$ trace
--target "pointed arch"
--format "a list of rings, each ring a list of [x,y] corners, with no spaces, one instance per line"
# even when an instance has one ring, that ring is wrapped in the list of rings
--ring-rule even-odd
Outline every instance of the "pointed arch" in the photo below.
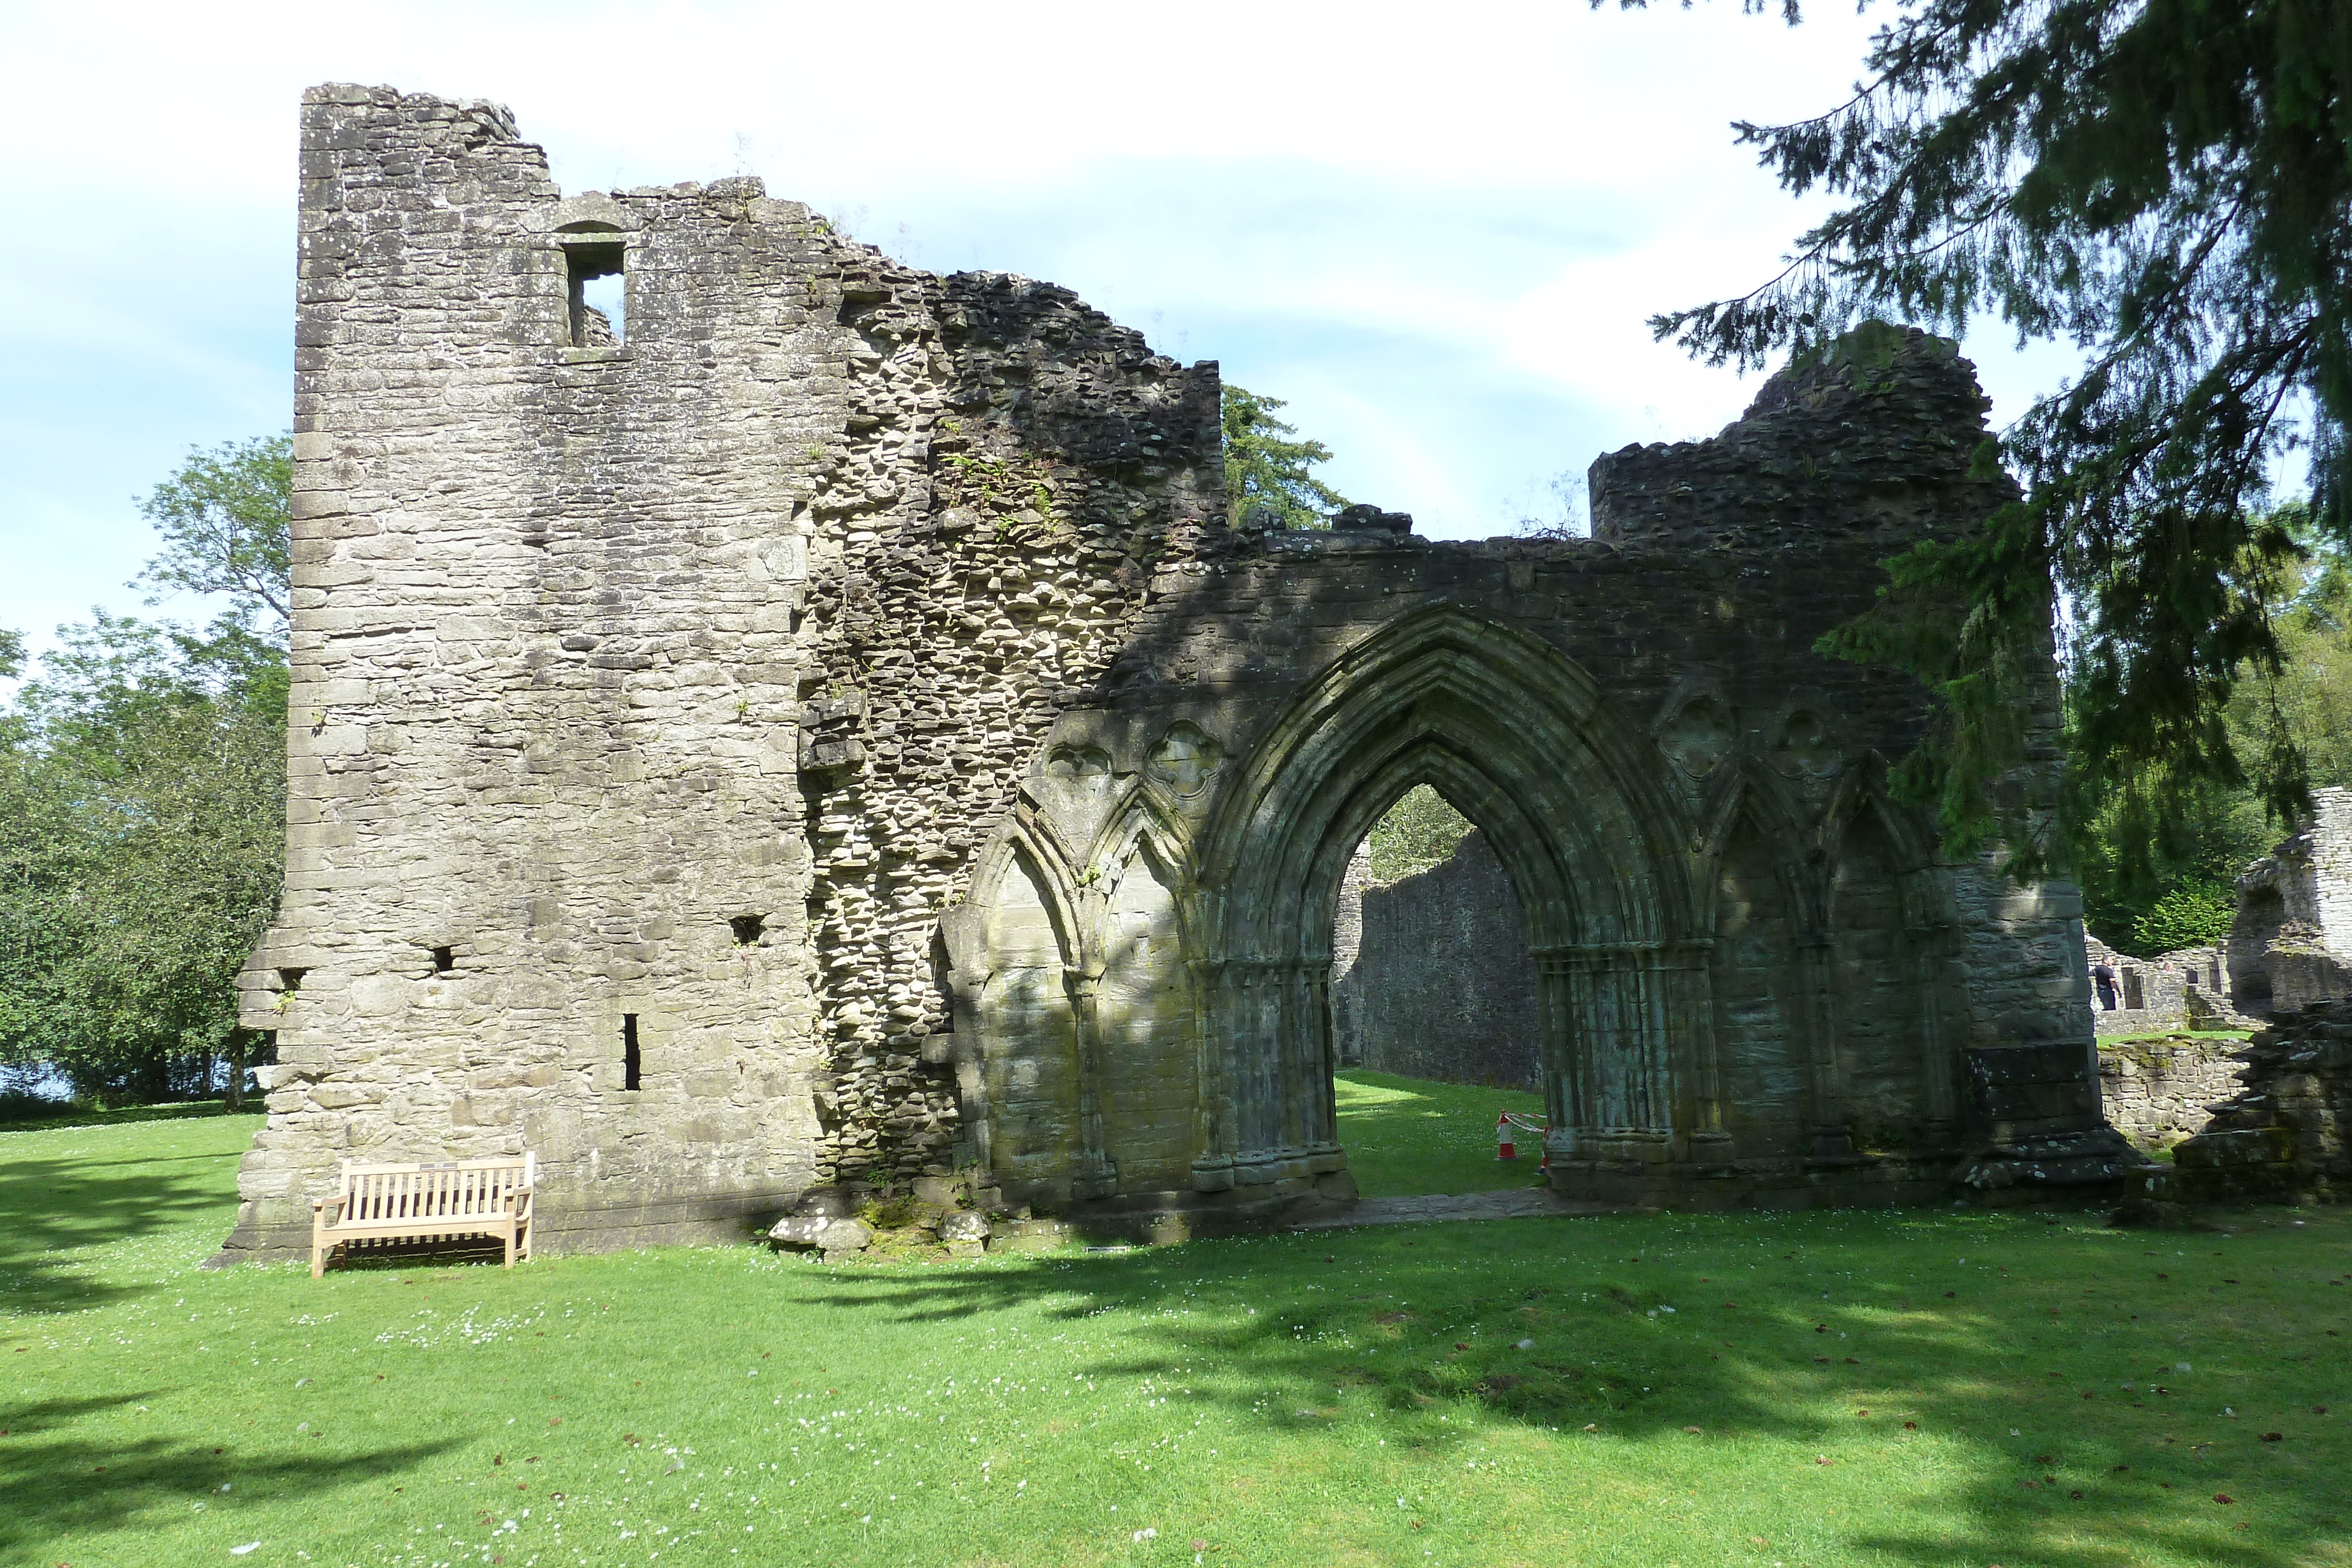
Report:
[[[1922,823],[1915,815],[1898,809],[1885,788],[1888,766],[1885,758],[1873,749],[1853,759],[1839,774],[1821,819],[1819,842],[1825,855],[1833,856],[1845,833],[1856,821],[1869,817],[1885,832],[1899,859],[1900,869],[1909,873],[1936,864],[1935,844],[1922,830]]]
[[[1149,855],[1170,887],[1180,894],[1180,906],[1193,882],[1193,838],[1191,821],[1163,787],[1139,774],[1125,788],[1084,852],[1085,875],[1097,883],[1120,877],[1139,852]]]
[[[1821,988],[1825,1039],[1834,1058],[1833,1089],[1820,1095],[1824,1126],[1834,1122],[1864,1151],[1888,1151],[1937,1143],[1954,1118],[1958,1092],[1946,1037],[1951,1015],[1948,889],[1921,821],[1896,808],[1886,792],[1885,759],[1871,752],[1848,766],[1838,779],[1821,824],[1825,966]]]
[[[1819,929],[1822,913],[1817,881],[1808,866],[1813,838],[1805,826],[1808,812],[1783,779],[1754,758],[1743,758],[1722,771],[1698,811],[1701,827],[1693,881],[1696,891],[1710,904],[1698,912],[1702,925],[1714,929],[1717,915],[1711,903],[1718,885],[1724,856],[1745,821],[1751,831],[1770,846],[1776,866],[1786,885],[1791,913],[1804,931]]]
[[[1338,1167],[1328,997],[1329,936],[1339,883],[1357,842],[1407,788],[1427,781],[1480,827],[1518,890],[1541,979],[1545,1076],[1555,1163],[1571,1150],[1594,1158],[1652,1157],[1705,1095],[1704,944],[1690,885],[1692,834],[1654,740],[1606,701],[1592,676],[1549,643],[1438,601],[1393,622],[1332,662],[1252,748],[1199,841],[1204,919],[1222,959],[1210,1008],[1222,1117],[1209,1166],[1229,1164],[1233,1182],[1276,1181]],[[1202,1186],[1228,1178],[1206,1167]]]
[[[959,1071],[967,1132],[976,1154],[1012,1192],[1066,1200],[1100,1165],[1092,1067],[1086,1037],[1086,926],[1078,883],[1053,835],[1041,831],[1034,813],[1015,807],[980,859],[970,898],[947,912],[940,925],[952,967],[951,997],[957,1032],[972,1041],[969,1072]]]
[[[1018,805],[983,851],[972,875],[970,898],[957,908],[966,915],[995,905],[1005,877],[1017,870],[1025,872],[1034,883],[1060,946],[1062,963],[1075,969],[1083,967],[1085,925],[1081,906],[1079,877],[1055,832],[1034,811]],[[966,921],[943,922],[951,960],[960,975],[971,969],[963,952]]]
[[[1818,967],[1820,905],[1799,806],[1780,776],[1750,759],[1722,779],[1707,801],[1697,876],[1708,898],[1710,1034],[1719,1086],[1717,1131],[1737,1158],[1765,1159],[1802,1144],[1823,1070],[1813,968]]]
[[[1549,644],[1440,601],[1391,622],[1332,663],[1255,747],[1201,839],[1202,883],[1221,898],[1220,925],[1231,955],[1271,956],[1313,945],[1353,845],[1408,787],[1427,780],[1483,829],[1528,903],[1532,939],[1540,946],[1654,942],[1691,927],[1683,846],[1690,841],[1654,740],[1607,703],[1591,675]]]

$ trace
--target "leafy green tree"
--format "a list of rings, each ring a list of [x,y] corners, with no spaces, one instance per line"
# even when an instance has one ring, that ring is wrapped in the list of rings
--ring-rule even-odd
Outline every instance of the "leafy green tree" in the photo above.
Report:
[[[162,538],[162,549],[134,581],[151,589],[150,603],[178,591],[225,595],[238,623],[283,645],[289,612],[290,549],[291,439],[281,434],[192,451],[181,469],[137,504]]]
[[[2185,947],[2206,946],[2228,937],[2236,908],[2233,891],[2208,883],[2191,883],[2179,887],[2163,896],[2134,923],[2132,952],[2147,957]]]
[[[1313,476],[1309,469],[1330,459],[1329,450],[1319,442],[1294,440],[1296,427],[1277,418],[1274,412],[1286,406],[1283,400],[1261,396],[1228,382],[1223,388],[1221,412],[1229,525],[1236,527],[1261,509],[1270,513],[1273,526],[1287,528],[1327,528],[1329,516],[1349,505],[1345,497]]]
[[[2289,448],[2308,447],[2316,532],[2342,541],[2352,528],[2352,12],[2338,0],[2242,0],[2224,5],[2145,0],[1908,0],[1874,37],[1856,92],[1827,113],[1794,123],[1735,128],[1790,192],[1828,191],[1843,204],[1799,240],[1787,268],[1755,291],[1654,319],[1653,327],[1709,361],[1756,365],[1882,312],[1956,329],[1990,312],[2027,338],[2066,340],[2084,350],[2084,371],[2003,434],[2000,451],[2025,490],[1974,539],[1922,547],[1898,560],[1883,605],[1832,643],[1840,653],[1913,668],[1941,698],[1944,716],[1906,777],[1915,792],[1937,799],[1957,843],[2000,831],[2030,852],[2039,846],[1999,783],[2027,744],[2016,724],[2058,591],[2077,612],[2067,652],[2077,702],[2076,759],[2094,792],[2138,787],[2159,812],[2190,799],[2191,786],[2252,787],[2275,814],[2306,805],[2308,755],[2289,730],[2273,729],[2249,752],[2223,717],[2242,680],[2278,674],[2285,661],[2274,618],[2297,542],[2265,514],[2265,483]]]
[[[143,503],[163,542],[140,580],[160,592],[184,588],[226,596],[226,609],[204,629],[107,615],[68,628],[0,715],[0,1061],[49,1063],[90,1098],[158,1098],[210,1082],[215,1058],[227,1057],[234,1109],[256,1040],[236,1023],[236,972],[273,915],[279,892],[283,839],[289,464],[282,438],[200,452]],[[22,669],[22,642],[0,635],[0,672]]]
[[[1405,792],[1367,835],[1372,876],[1384,884],[1428,870],[1449,860],[1474,825],[1433,788],[1424,783]]]

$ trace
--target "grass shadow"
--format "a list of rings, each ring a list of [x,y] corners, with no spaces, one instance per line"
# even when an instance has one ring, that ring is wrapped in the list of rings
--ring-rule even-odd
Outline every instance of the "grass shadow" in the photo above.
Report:
[[[1235,1417],[1293,1431],[1370,1422],[1394,1446],[1448,1449],[1465,1440],[1465,1407],[1535,1432],[1597,1435],[1647,1448],[1686,1444],[1702,1479],[1708,1445],[1799,1467],[1883,1464],[1922,1442],[1963,1458],[1922,1512],[1958,1527],[1858,1537],[1849,1543],[1898,1563],[2032,1562],[2085,1568],[2163,1552],[2194,1560],[2274,1568],[2321,1562],[2352,1511],[2340,1482],[2342,1418],[2314,1414],[2349,1364],[2320,1318],[2296,1314],[2295,1258],[2343,1257],[2352,1225],[2331,1223],[2332,1248],[2283,1216],[2242,1215],[2233,1253],[2194,1261],[2165,1237],[2158,1301],[2116,1280],[2116,1262],[2142,1263],[2152,1238],[2107,1233],[2096,1217],[1880,1215],[1601,1217],[1327,1232],[950,1270],[838,1269],[816,1305],[840,1313],[844,1332],[878,1313],[908,1322],[948,1322],[1025,1305],[1075,1329],[1097,1317],[1131,1325],[1093,1361],[1092,1375],[1174,1381]],[[2194,1336],[2211,1363],[2194,1405],[2139,1383]],[[2280,1249],[2276,1265],[2249,1249],[2256,1232]]]
[[[163,1231],[224,1207],[217,1179],[226,1155],[207,1153],[155,1158],[133,1155],[69,1158],[19,1158],[0,1166],[0,1309],[17,1313],[74,1312],[142,1292],[92,1279],[68,1253]]]
[[[161,1437],[123,1442],[45,1435],[79,1417],[131,1408],[163,1396],[159,1390],[96,1398],[53,1400],[0,1407],[0,1430],[10,1434],[0,1452],[0,1557],[25,1562],[20,1554],[67,1535],[123,1530],[156,1511],[238,1507],[316,1498],[322,1490],[409,1469],[461,1444],[454,1437],[316,1459],[257,1458],[227,1453],[228,1445]]]

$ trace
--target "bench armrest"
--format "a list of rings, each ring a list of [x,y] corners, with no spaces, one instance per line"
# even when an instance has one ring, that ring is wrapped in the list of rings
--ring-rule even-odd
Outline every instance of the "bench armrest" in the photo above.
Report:
[[[340,1222],[347,1201],[344,1195],[339,1194],[330,1197],[314,1198],[310,1204],[315,1217],[324,1213],[328,1224],[332,1225]]]

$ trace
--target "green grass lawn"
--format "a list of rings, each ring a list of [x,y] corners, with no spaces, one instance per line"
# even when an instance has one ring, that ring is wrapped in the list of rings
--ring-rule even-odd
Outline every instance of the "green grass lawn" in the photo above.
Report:
[[[2113,1232],[2090,1217],[1927,1212],[1571,1218],[1327,1232],[1125,1252],[830,1269],[744,1246],[548,1259],[511,1272],[484,1266],[362,1267],[311,1281],[301,1265],[199,1272],[233,1216],[232,1167],[253,1122],[224,1119],[0,1135],[0,1563],[51,1565],[324,1564],[1260,1564],[2210,1565],[2352,1564],[2350,1219],[2339,1210],[2234,1215],[2231,1236]]]
[[[1496,1117],[1504,1109],[1542,1117],[1542,1097],[1529,1092],[1461,1086],[1352,1069],[1337,1075],[1336,1090],[1341,1138],[1361,1193],[1368,1197],[1482,1191],[1536,1186],[1542,1152],[1539,1139],[1522,1133],[1517,1159],[1507,1163],[1496,1158]]]

